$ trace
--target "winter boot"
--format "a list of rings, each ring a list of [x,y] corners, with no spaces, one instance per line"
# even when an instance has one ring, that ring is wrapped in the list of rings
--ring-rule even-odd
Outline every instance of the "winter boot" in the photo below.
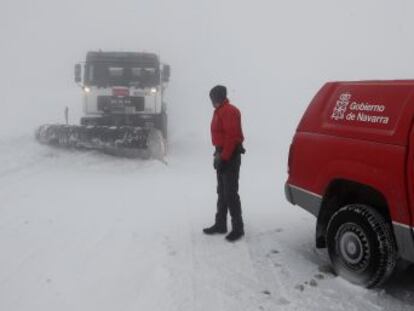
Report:
[[[234,231],[234,230],[232,231],[225,237],[227,241],[232,242],[236,241],[243,237],[244,236],[244,232],[242,231]]]
[[[218,234],[223,234],[227,233],[227,229],[226,226],[220,226],[216,224],[214,224],[214,225],[208,228],[203,229],[203,232],[208,235],[212,235],[217,233]]]
[[[244,226],[241,217],[236,219],[232,219],[232,231],[225,237],[227,241],[232,242],[236,241],[243,237],[244,235]]]

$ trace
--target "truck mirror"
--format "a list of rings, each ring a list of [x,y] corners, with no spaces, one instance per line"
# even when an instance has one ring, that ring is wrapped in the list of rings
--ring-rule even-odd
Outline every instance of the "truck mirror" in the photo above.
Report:
[[[82,71],[81,64],[76,64],[74,68],[75,80],[76,83],[81,83],[82,79],[81,78]]]
[[[162,81],[165,82],[169,82],[170,76],[170,66],[168,65],[163,65],[162,76]]]

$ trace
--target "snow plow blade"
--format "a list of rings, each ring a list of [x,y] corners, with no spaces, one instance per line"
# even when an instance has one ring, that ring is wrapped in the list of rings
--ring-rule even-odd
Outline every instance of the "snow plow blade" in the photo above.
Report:
[[[131,158],[141,158],[145,159],[152,158],[163,160],[166,152],[166,148],[164,139],[160,131],[156,129],[151,129],[129,126],[93,126],[52,124],[53,125],[43,125],[38,128],[35,135],[39,143],[66,148],[98,150],[112,155]]]

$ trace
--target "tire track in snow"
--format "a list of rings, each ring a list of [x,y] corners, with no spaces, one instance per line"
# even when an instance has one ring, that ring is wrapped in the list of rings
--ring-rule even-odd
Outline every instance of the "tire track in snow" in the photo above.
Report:
[[[286,310],[292,302],[286,289],[286,280],[289,276],[289,272],[284,267],[284,263],[279,260],[276,267],[271,257],[272,254],[278,254],[280,247],[276,241],[276,236],[272,235],[257,234],[252,236],[247,236],[247,246],[254,270],[257,277],[262,288],[261,292],[262,296],[261,303],[259,307],[260,310],[269,310],[281,309]],[[281,272],[278,273],[277,268],[281,268]]]
[[[245,243],[241,241],[234,244],[226,242],[223,235],[205,236],[200,229],[196,230],[188,226],[186,229],[182,227],[170,236],[175,237],[166,239],[166,248],[170,256],[167,267],[170,278],[171,310],[188,311],[194,311],[215,310],[219,311],[238,310],[258,310],[260,297],[259,285],[252,266]]]
[[[193,234],[193,246],[195,258],[195,271],[201,271],[201,276],[194,276],[194,282],[195,300],[200,306],[194,310],[211,310],[211,299],[216,300],[215,310],[244,310],[248,311],[255,310],[264,310],[263,307],[268,301],[268,295],[263,293],[266,287],[265,283],[269,280],[264,280],[259,270],[256,259],[260,254],[256,252],[258,250],[250,248],[249,240],[244,239],[235,243],[230,243],[224,240],[224,235],[214,236],[205,236],[197,232]],[[280,297],[277,301],[271,300],[269,311],[275,306],[285,305],[287,301]],[[254,257],[251,256],[252,252],[255,253]],[[206,298],[206,292],[210,293]]]

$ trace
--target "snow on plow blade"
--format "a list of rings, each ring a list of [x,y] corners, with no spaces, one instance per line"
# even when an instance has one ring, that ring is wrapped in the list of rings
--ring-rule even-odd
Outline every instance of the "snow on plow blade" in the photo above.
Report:
[[[38,128],[36,132],[36,138],[40,143],[55,146],[67,148],[98,150],[113,155],[134,158],[154,158],[163,160],[166,152],[166,146],[162,135],[160,131],[156,129],[148,129],[130,126],[86,126],[54,124],[52,125],[43,125]]]

